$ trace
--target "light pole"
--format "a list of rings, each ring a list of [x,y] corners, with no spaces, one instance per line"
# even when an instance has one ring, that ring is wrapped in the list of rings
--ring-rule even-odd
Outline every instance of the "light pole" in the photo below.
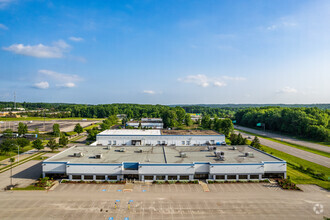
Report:
[[[12,164],[15,160],[16,159],[12,157],[11,159],[10,157],[11,167],[11,186],[13,186],[13,182],[12,177],[13,179],[12,170]]]
[[[18,159],[17,159],[19,163],[19,146],[18,144],[17,146],[18,152],[17,157]]]

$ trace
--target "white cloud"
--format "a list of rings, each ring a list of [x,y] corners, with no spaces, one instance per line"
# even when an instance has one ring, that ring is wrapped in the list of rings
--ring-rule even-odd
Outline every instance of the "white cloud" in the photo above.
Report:
[[[45,76],[47,76],[57,81],[68,83],[77,82],[75,81],[80,81],[83,79],[77,75],[73,74],[69,74],[59,73],[54,71],[48,70],[39,70],[38,72]]]
[[[3,24],[0,23],[0,29],[7,30],[8,30],[8,27]]]
[[[152,95],[156,94],[156,92],[152,90],[144,90],[143,92],[144,94],[148,94]]]
[[[246,78],[242,77],[236,77],[226,76],[221,77],[226,80],[241,81],[246,80]]]
[[[246,78],[242,77],[221,76],[219,77],[209,77],[203,74],[199,74],[197,75],[189,75],[185,77],[181,78],[178,79],[178,81],[185,83],[195,84],[202,87],[208,87],[212,85],[216,87],[223,87],[227,85],[226,81],[239,81],[246,80]]]
[[[210,85],[209,81],[210,81],[208,77],[207,76],[202,74],[197,74],[199,75],[189,75],[183,78],[180,78],[177,80],[185,83],[190,83],[195,84],[202,87],[208,87]]]
[[[266,30],[271,31],[273,31],[284,28],[288,28],[297,26],[297,23],[290,21],[286,21],[282,19],[280,19],[282,20],[276,23],[266,27]]]
[[[49,87],[49,83],[46,81],[42,81],[38,83],[36,83],[35,82],[34,87],[40,89],[48,89]]]
[[[80,37],[75,37],[73,36],[69,38],[69,40],[77,42],[80,42],[84,40],[84,39]]]
[[[216,81],[212,84],[217,87],[221,87],[226,86],[226,83],[218,81]]]
[[[287,86],[283,88],[278,91],[278,93],[283,93],[288,94],[292,93],[290,94],[294,93],[297,93],[298,92],[297,89]]]
[[[55,85],[58,87],[71,88],[72,88],[76,86],[76,84],[71,82],[63,84],[59,84]]]
[[[14,44],[8,47],[3,47],[3,49],[12,52],[16,54],[19,54],[27,56],[31,56],[41,58],[60,58],[64,56],[64,53],[71,47],[65,41],[61,40],[54,42],[52,46],[47,46],[42,44],[34,45],[26,45],[26,46],[22,44]]]

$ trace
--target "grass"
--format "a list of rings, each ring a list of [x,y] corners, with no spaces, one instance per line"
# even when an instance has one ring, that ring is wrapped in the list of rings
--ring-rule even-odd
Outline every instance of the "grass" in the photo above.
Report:
[[[317,164],[288,154],[263,145],[261,145],[261,150],[272,155],[282,159],[286,161],[287,163],[287,174],[294,183],[299,184],[315,184],[321,187],[329,190],[330,188],[330,182],[314,178],[314,177],[306,173],[304,173],[299,170],[295,169],[295,167],[293,166],[300,167],[309,168],[314,170],[315,173],[321,173],[325,174],[326,177],[329,181],[330,177],[330,169],[326,167]],[[248,145],[252,142],[248,141]]]
[[[45,188],[43,187],[39,187],[32,185],[29,186],[21,188],[14,188],[11,190],[19,190],[17,191],[24,190],[45,190]]]
[[[33,160],[44,160],[50,157],[43,156],[39,155],[41,156],[38,156],[32,159]]]
[[[29,117],[13,118],[6,118],[2,117],[4,118],[0,118],[0,121],[42,121],[61,120],[80,120],[84,119],[91,120],[104,120],[104,118],[76,118],[78,117],[70,118],[51,118],[35,117]]]
[[[29,161],[34,159],[34,157],[40,156],[45,154],[45,152],[42,152],[38,153],[34,155],[28,157],[22,160],[21,159],[18,163],[17,161],[12,164],[12,166],[13,168],[22,164]],[[10,164],[6,166],[1,168],[0,171],[0,173],[4,172],[10,169],[11,168],[11,164]]]
[[[17,155],[17,148],[15,151],[11,152],[8,153],[4,155],[0,155],[0,161],[4,160]],[[32,141],[30,144],[22,149],[21,147],[20,150],[20,154],[27,151],[34,149],[32,146]],[[45,142],[44,144],[46,144]]]
[[[71,139],[70,140],[71,143],[73,143],[82,138],[84,136],[79,136],[75,137]]]
[[[98,124],[95,124],[88,126],[82,129],[85,131],[89,130],[90,129],[94,129],[92,128],[97,127],[98,128],[100,123],[96,123]]]
[[[244,131],[239,129],[235,129],[243,133],[249,134],[255,136],[261,137],[268,140],[279,143],[292,147],[302,150],[306,151],[323,156],[330,158],[330,153],[315,149],[300,145],[291,143],[284,141],[282,141],[265,136],[256,134],[249,132]]]

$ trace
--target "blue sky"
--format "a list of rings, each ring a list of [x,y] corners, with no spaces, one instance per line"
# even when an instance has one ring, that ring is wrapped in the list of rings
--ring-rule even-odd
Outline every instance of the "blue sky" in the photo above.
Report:
[[[5,101],[13,100],[13,93],[16,92],[18,101],[88,103],[92,104],[113,103],[188,104],[207,103],[330,103],[330,1],[311,0],[241,1],[202,0],[198,1],[169,0],[165,1],[94,1],[0,0],[0,100]]]

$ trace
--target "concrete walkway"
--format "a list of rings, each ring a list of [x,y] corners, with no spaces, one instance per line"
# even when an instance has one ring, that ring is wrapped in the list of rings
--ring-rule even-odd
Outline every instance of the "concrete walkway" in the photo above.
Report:
[[[237,129],[243,130],[249,132],[265,136],[282,141],[288,142],[290,143],[299,145],[322,151],[329,153],[330,153],[330,147],[328,146],[323,145],[310,142],[296,139],[291,137],[274,133],[266,131],[263,131],[255,129],[245,127],[236,125],[234,127]]]
[[[322,156],[312,153],[282,144],[259,137],[260,142],[261,144],[272,148],[289,154],[306,160],[323,166],[330,168],[330,159],[326,157]],[[253,140],[254,136],[242,132],[236,131],[234,132],[239,133],[241,133],[244,138],[251,137]]]

